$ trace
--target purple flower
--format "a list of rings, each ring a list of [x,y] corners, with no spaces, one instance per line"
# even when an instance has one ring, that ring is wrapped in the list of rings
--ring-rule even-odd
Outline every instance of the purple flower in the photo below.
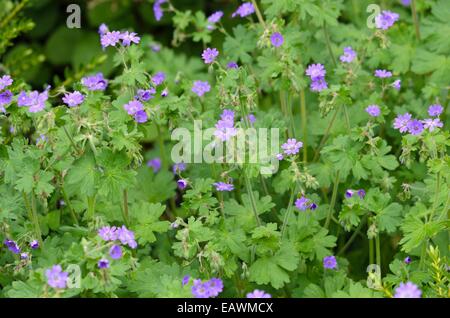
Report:
[[[412,260],[411,259],[408,255],[404,260],[405,265],[406,264],[410,264]]]
[[[21,259],[24,260],[28,259],[29,255],[28,253],[24,252],[25,253],[21,253],[20,256]]]
[[[249,293],[247,293],[246,298],[271,298],[271,295],[261,290],[255,289],[253,292]]]
[[[409,121],[407,125],[408,132],[413,135],[417,135],[421,134],[424,128],[424,127],[421,121],[415,119],[410,121]]]
[[[104,78],[102,73],[98,73],[96,74],[91,76],[83,77],[81,81],[82,85],[86,87],[88,90],[92,91],[96,91],[100,90],[102,91],[106,89],[108,85],[108,81]]]
[[[145,110],[139,110],[134,114],[134,118],[135,122],[139,123],[143,123],[147,122],[148,118],[148,116]]]
[[[172,170],[174,174],[176,174],[186,170],[186,164],[183,162],[179,162],[181,163],[176,163],[172,166]]]
[[[115,46],[121,40],[122,36],[122,34],[118,31],[114,31],[110,32],[106,32],[105,34],[101,35],[101,37],[100,41],[103,48],[105,48],[109,46]]]
[[[48,139],[46,135],[43,134],[39,134],[41,135],[37,138],[36,139],[36,145],[38,145],[40,143],[44,143],[48,141]]]
[[[59,265],[54,265],[51,269],[47,269],[45,273],[47,280],[48,285],[54,288],[59,288],[61,289],[66,288],[67,281],[68,277],[68,273],[67,272],[63,272],[61,266]]]
[[[234,185],[229,183],[221,182],[216,182],[218,183],[213,183],[214,187],[215,185],[216,191],[224,192],[222,191],[233,191],[234,189]]]
[[[404,7],[405,5],[405,7],[410,5],[411,1],[412,0],[400,0],[400,2]]]
[[[192,93],[193,92],[200,97],[202,97],[205,93],[210,91],[211,87],[207,81],[203,81],[197,80],[198,81],[194,81],[192,89]]]
[[[237,134],[237,130],[234,126],[234,112],[231,110],[225,109],[221,115],[221,120],[218,121],[215,126],[216,130],[214,132],[214,136],[223,141],[226,141]]]
[[[309,201],[311,201],[307,198],[303,196],[302,197],[297,199],[295,202],[295,206],[298,210],[303,211],[305,211],[310,206]]]
[[[362,199],[365,197],[366,193],[364,189],[359,189],[357,192],[358,196]]]
[[[256,118],[253,114],[249,114],[247,117],[247,118],[251,125],[252,125],[256,122]]]
[[[177,185],[180,190],[184,190],[187,187],[188,183],[185,179],[180,179],[177,181]]]
[[[205,64],[209,64],[213,63],[219,54],[219,51],[215,48],[207,48],[203,51],[202,56],[203,61],[204,59]]]
[[[238,68],[238,64],[236,63],[237,62],[231,61],[227,63],[227,68],[230,69],[236,69]]]
[[[326,71],[323,65],[321,64],[310,64],[306,70],[306,75],[310,76],[311,80],[317,80],[322,79],[325,77]]]
[[[394,89],[399,90],[401,89],[401,80],[399,79],[397,80],[396,80],[392,83],[391,84],[391,85]]]
[[[406,284],[402,283],[395,289],[395,293],[394,298],[421,298],[422,293],[418,286],[414,284],[411,282],[407,282]]]
[[[136,244],[134,232],[127,229],[125,225],[121,226],[123,227],[117,229],[117,239],[124,245],[128,245],[130,248],[135,249],[137,246],[137,242]]]
[[[98,31],[98,32],[101,36],[107,33],[108,32],[109,32],[108,26],[105,24],[103,23],[99,26]]]
[[[110,263],[108,259],[100,259],[98,262],[98,268],[103,269],[109,268],[110,267]]]
[[[0,77],[0,90],[2,90],[11,85],[12,85],[13,81],[13,80],[10,75],[2,75],[4,76]]]
[[[75,107],[81,104],[84,100],[84,96],[78,91],[75,91],[71,93],[66,93],[62,99],[64,103],[68,105],[70,107]]]
[[[110,248],[109,253],[110,257],[115,260],[116,260],[121,258],[123,254],[122,255],[122,250],[120,246],[118,245],[114,245]]]
[[[130,115],[135,115],[138,111],[142,111],[144,108],[143,104],[139,101],[137,100],[133,100],[131,101],[123,106],[123,107],[127,112]]]
[[[386,30],[393,26],[395,22],[399,20],[399,15],[396,13],[389,11],[385,10],[375,17],[375,22],[376,28]]]
[[[424,125],[424,128],[429,130],[431,132],[436,128],[442,128],[443,126],[443,124],[438,117],[434,119],[429,118],[422,121]]]
[[[153,87],[147,90],[142,89],[138,89],[137,94],[135,97],[135,99],[137,99],[143,102],[147,101],[153,98],[156,91]]]
[[[337,267],[337,262],[335,256],[326,256],[328,257],[324,257],[323,261],[323,265],[325,269],[336,269]]]
[[[300,149],[301,147],[302,149],[303,143],[300,141],[295,140],[297,139],[291,138],[289,139],[288,139],[286,143],[284,143],[281,147],[286,155],[294,155],[298,153]]]
[[[34,240],[30,242],[30,246],[32,249],[36,249],[39,248],[39,242],[36,240]]]
[[[153,10],[155,18],[158,21],[160,21],[163,16],[163,11],[161,7],[162,4],[168,1],[166,0],[155,0],[153,7]]]
[[[430,105],[428,109],[428,114],[433,117],[439,116],[443,111],[443,107],[439,104],[432,104],[434,105]]]
[[[158,172],[161,168],[161,159],[157,157],[147,161],[147,166],[152,168],[154,173]]]
[[[153,75],[151,79],[152,83],[156,86],[159,86],[161,84],[165,81],[165,73],[163,72],[157,72],[154,76]]]
[[[169,92],[167,88],[165,88],[161,93],[161,97],[165,97],[168,96]]]
[[[28,94],[27,93],[23,91],[19,94],[18,99],[18,106],[21,107],[23,106],[28,107],[29,112],[33,113],[41,111],[45,108],[45,102],[47,101],[48,97],[48,92],[46,89],[44,92],[40,93],[37,91],[33,91]]]
[[[348,189],[347,189],[345,193],[345,197],[347,198],[351,198],[353,196],[354,192],[354,190]]]
[[[379,78],[388,78],[392,76],[392,73],[391,72],[386,70],[378,69],[379,70],[375,70],[374,75]]]
[[[161,45],[157,43],[152,43],[151,45],[150,43],[150,48],[151,48],[153,52],[159,52],[161,49]]]
[[[317,208],[317,204],[316,203],[312,203],[309,205],[309,209],[311,210],[315,210]]]
[[[410,121],[412,116],[408,113],[406,113],[402,115],[399,115],[395,118],[393,126],[395,129],[399,129],[400,132],[403,133],[407,131],[408,129],[408,124]]]
[[[117,240],[117,229],[114,225],[113,227],[108,226],[104,226],[98,230],[98,234],[103,240],[108,241],[113,241]]]
[[[12,240],[8,239],[7,238],[4,242],[5,246],[13,253],[15,254],[19,254],[20,253],[20,249],[16,242]]]
[[[129,32],[128,31],[121,33],[120,39],[121,38],[122,40],[122,45],[125,46],[130,46],[131,42],[132,43],[138,44],[140,41],[140,37],[134,32]]]
[[[344,50],[344,54],[340,56],[340,60],[345,63],[350,63],[355,59],[357,55],[355,51],[350,47],[345,47]]]
[[[276,32],[271,35],[270,40],[273,46],[275,47],[279,47],[283,44],[284,40],[284,39],[281,33],[277,32]]]
[[[207,20],[210,24],[214,24],[219,22],[221,19],[223,15],[223,11],[217,11],[210,15]]]
[[[366,108],[366,112],[371,116],[374,117],[378,117],[381,113],[380,109],[378,105],[370,105]]]
[[[223,290],[223,283],[221,279],[217,278],[212,278],[208,281],[204,283],[207,287],[209,291],[209,297],[217,297]]]
[[[312,81],[310,87],[311,90],[314,91],[320,92],[321,91],[328,88],[327,81],[326,83],[325,79],[316,79]]]
[[[188,284],[190,280],[190,276],[189,275],[185,275],[182,280],[182,286],[184,286]]]
[[[238,8],[232,15],[233,18],[237,16],[239,16],[242,18],[252,14],[255,12],[255,9],[252,3],[248,2],[246,2],[239,6]]]
[[[175,229],[179,227],[179,224],[175,221],[176,222],[172,222],[170,225],[171,229]]]
[[[284,159],[284,157],[282,153],[278,153],[276,156],[276,159],[280,161]]]
[[[0,94],[0,107],[4,107],[3,106],[8,104],[11,103],[13,95],[11,91],[8,90],[1,93]]]
[[[199,279],[195,279],[193,283],[192,290],[191,288],[192,293],[195,298],[209,298],[210,296],[210,292],[208,287],[206,283],[204,283]]]

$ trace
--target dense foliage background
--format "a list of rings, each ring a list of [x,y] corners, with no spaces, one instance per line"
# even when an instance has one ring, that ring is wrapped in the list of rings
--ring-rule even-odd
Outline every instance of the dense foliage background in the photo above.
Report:
[[[450,7],[447,0],[424,1],[260,0],[251,13],[232,16],[243,3],[239,1],[144,1],[118,0],[66,1],[0,0],[0,77],[10,75],[14,82],[2,88],[0,92],[10,91],[14,98],[2,103],[0,145],[0,240],[0,297],[189,297],[208,296],[243,297],[258,288],[275,297],[386,297],[401,296],[448,297],[449,208],[450,194],[449,126],[450,44]],[[234,111],[236,127],[280,128],[282,145],[291,137],[303,142],[300,151],[284,155],[278,172],[272,176],[261,175],[259,164],[186,164],[186,168],[172,168],[170,132],[179,126],[194,130],[193,120],[203,120],[204,128],[215,126],[225,108]],[[103,22],[110,30],[137,32],[139,43],[101,48],[99,29]],[[124,110],[140,89],[155,89],[153,98],[143,101],[146,121],[140,123]],[[48,95],[43,110],[33,113],[21,105],[20,93],[35,90]],[[381,9],[397,13],[400,17],[385,29],[376,26],[373,2]],[[81,29],[68,29],[66,7],[75,2],[81,6]],[[94,91],[83,84],[82,78],[100,72],[108,81],[108,89]],[[313,64],[325,65],[327,88],[313,89],[317,79],[306,70]],[[73,91],[80,91],[85,98],[78,107],[67,107],[61,98]],[[205,48],[215,48],[220,52],[214,63],[206,66],[201,56]],[[196,80],[208,81],[210,88],[202,97],[194,88]],[[224,12],[219,22],[208,22],[208,16],[219,10]],[[406,112],[412,116],[403,129],[396,124]],[[221,191],[216,182],[233,184],[233,191]],[[439,115],[430,114],[429,105],[442,105]],[[107,226],[121,227],[121,233],[105,234]],[[155,19],[155,4],[164,11],[161,21]],[[157,72],[164,72],[163,84],[154,84]],[[377,76],[376,70],[391,71],[389,77]],[[440,118],[430,128],[425,119]],[[379,112],[366,111],[369,105],[376,105]],[[343,48],[352,47],[346,61]]]

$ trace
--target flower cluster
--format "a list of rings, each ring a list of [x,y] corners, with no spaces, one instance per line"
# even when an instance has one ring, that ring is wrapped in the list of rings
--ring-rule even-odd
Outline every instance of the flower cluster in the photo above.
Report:
[[[96,74],[91,76],[83,77],[81,80],[82,85],[87,89],[90,91],[103,91],[107,88],[108,84],[108,82],[104,77],[102,73],[98,73]]]
[[[407,282],[406,284],[404,283],[400,283],[398,287],[395,289],[395,293],[394,298],[421,298],[422,293],[418,286],[411,282]]]
[[[364,189],[355,190],[349,189],[348,188],[345,192],[345,196],[346,198],[350,198],[357,194],[359,198],[363,199],[365,197],[366,193]]]
[[[413,135],[418,135],[422,133],[424,129],[428,129],[431,132],[438,128],[442,128],[443,124],[439,118],[429,118],[422,120],[413,119],[411,113],[405,113],[405,114],[397,116],[394,121],[393,127],[403,133],[407,132]],[[440,104],[430,105],[428,109],[428,114],[432,117],[437,117],[443,112],[443,108]]]
[[[325,79],[326,70],[322,64],[310,64],[306,70],[306,75],[308,75],[312,81],[310,86],[310,90],[319,92],[323,90],[328,88],[328,85]]]
[[[29,93],[23,91],[22,90],[18,96],[17,102],[19,107],[24,107],[22,106],[28,107],[28,111],[31,113],[34,113],[42,111],[45,107],[45,103],[48,99],[48,87],[44,92],[40,93],[37,91],[33,91]]]
[[[317,204],[313,202],[309,199],[303,196],[300,196],[302,197],[296,199],[295,204],[295,206],[298,210],[303,211],[307,210],[307,209],[311,210],[315,210],[317,208]]]
[[[375,22],[376,28],[384,30],[386,30],[393,26],[395,22],[399,20],[399,15],[396,13],[390,11],[384,10],[386,11],[383,11],[375,17]]]
[[[227,192],[235,190],[234,189],[234,185],[230,183],[220,182],[219,182],[212,184],[215,186],[216,190],[217,191],[222,192],[227,191]]]
[[[107,226],[103,227],[98,230],[98,235],[105,241],[109,242],[110,241],[115,243],[110,247],[109,254],[112,259],[120,259],[123,255],[121,246],[116,243],[118,241],[123,245],[127,245],[134,250],[137,246],[137,242],[135,240],[134,232],[129,230],[124,226],[118,228],[114,226],[113,227]],[[99,268],[106,268],[104,267],[100,267],[101,263],[99,261]],[[102,265],[105,265],[103,261]]]
[[[269,294],[261,290],[255,289],[253,292],[249,293],[247,293],[246,298],[269,298],[273,297]]]
[[[143,123],[147,122],[148,118],[146,111],[144,110],[144,106],[140,101],[136,100],[133,100],[123,106],[125,110],[126,110],[128,114],[134,116],[134,120],[138,123]]]
[[[10,103],[11,103],[13,95],[11,91],[10,90],[6,90],[3,92],[1,92],[2,91],[13,83],[13,79],[9,75],[5,75],[1,77],[0,77],[0,112],[6,113],[4,106]]]
[[[114,31],[109,31],[103,27],[100,34],[100,41],[103,48],[104,49],[109,46],[115,46],[121,41],[122,46],[130,46],[132,42],[133,43],[138,44],[140,41],[140,37],[134,32],[124,31],[126,32]]]
[[[234,126],[234,115],[235,117],[234,111],[226,109],[225,109],[221,115],[221,119],[217,122],[215,126],[216,130],[214,132],[214,136],[221,140],[222,141],[226,141],[237,134],[237,130]]]
[[[138,101],[144,102],[148,101],[153,98],[154,98],[154,94],[156,93],[156,89],[152,87],[149,89],[139,89],[137,90],[137,94],[135,97],[135,99],[140,100]]]
[[[196,279],[193,281],[193,285],[191,290],[194,297],[197,298],[209,298],[216,297],[222,292],[223,288],[223,283],[221,279],[217,278],[212,278],[206,282],[202,282],[200,279]]]

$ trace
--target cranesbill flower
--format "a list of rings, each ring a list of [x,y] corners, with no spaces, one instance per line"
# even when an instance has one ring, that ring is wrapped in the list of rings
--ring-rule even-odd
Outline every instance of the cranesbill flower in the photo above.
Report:
[[[324,257],[323,261],[323,265],[325,269],[336,269],[337,267],[337,262],[335,256],[326,256],[328,257]]]
[[[431,132],[436,128],[441,128],[443,127],[443,123],[441,122],[439,118],[433,118],[435,119],[429,118],[422,121],[424,125],[424,128],[429,130]]]
[[[123,107],[127,112],[130,115],[134,115],[139,111],[143,110],[144,108],[143,104],[139,101],[137,100],[133,100],[131,101],[123,106]]]
[[[23,91],[19,94],[18,99],[18,105],[19,107],[24,106],[28,107],[29,112],[33,113],[38,112],[44,109],[45,107],[45,102],[47,101],[48,97],[48,92],[46,89],[44,92],[40,93],[37,91],[33,91],[29,93],[29,94]]]
[[[0,90],[2,90],[11,85],[12,85],[13,81],[13,80],[10,75],[2,75],[4,76],[0,77]]]
[[[210,91],[211,87],[207,81],[203,81],[197,80],[198,81],[194,81],[192,89],[192,93],[193,92],[200,97],[201,97],[206,93]]]
[[[113,32],[108,32],[102,35],[101,36],[100,41],[103,48],[105,48],[109,46],[115,46],[121,40],[122,36],[121,32],[117,31],[111,31]]]
[[[102,23],[99,27],[98,29],[98,33],[101,35],[103,35],[107,33],[108,31],[109,33],[109,30],[108,26],[104,23]]]
[[[160,21],[163,16],[163,11],[161,7],[162,4],[168,1],[166,0],[157,0],[154,2],[153,9],[154,15],[156,20],[159,21]]]
[[[375,22],[376,28],[386,30],[393,26],[395,22],[399,20],[399,14],[389,11],[385,10],[375,17]]]
[[[165,81],[165,73],[163,72],[157,72],[154,76],[153,75],[151,79],[152,83],[156,86],[159,86],[161,84]]]
[[[237,16],[244,17],[245,17],[254,13],[255,11],[255,9],[252,3],[248,2],[246,2],[239,6],[238,8],[232,15],[233,18]]]
[[[109,260],[107,259],[100,259],[98,262],[98,268],[103,269],[109,268],[110,264]]]
[[[0,94],[0,106],[3,106],[8,104],[11,103],[13,95],[11,91],[8,90],[1,93]]]
[[[408,255],[404,260],[405,265],[406,264],[410,264],[412,260],[411,259]]]
[[[399,79],[397,80],[395,80],[391,85],[394,89],[399,90],[401,89],[401,80]]]
[[[247,293],[246,298],[271,298],[271,295],[261,290],[255,289],[253,292],[249,293]]]
[[[344,54],[340,56],[340,60],[345,63],[350,63],[355,59],[357,55],[355,51],[351,48],[353,47],[345,47],[344,50]]]
[[[148,118],[148,116],[145,110],[138,110],[134,115],[134,119],[136,123],[143,123],[147,122]]]
[[[407,131],[408,129],[408,124],[411,120],[411,114],[407,113],[406,113],[402,115],[399,115],[395,118],[393,126],[395,129],[399,129],[400,132],[403,133]]]
[[[214,187],[215,185],[216,191],[222,192],[225,191],[233,191],[234,189],[234,185],[229,183],[221,182],[216,182],[218,183],[213,183]]]
[[[184,190],[187,187],[188,183],[185,179],[180,179],[177,181],[177,185],[180,190]]]
[[[375,70],[374,75],[379,78],[388,78],[392,76],[392,73],[389,71],[381,69],[377,69],[379,70]]]
[[[256,122],[256,118],[253,114],[249,114],[247,117],[248,120],[251,125],[252,125]]]
[[[5,246],[13,253],[15,254],[19,254],[20,253],[20,249],[16,242],[12,240],[8,239],[7,238],[4,242]]]
[[[227,63],[227,68],[230,69],[236,69],[238,68],[238,64],[236,63],[237,62],[231,61]]]
[[[168,96],[169,92],[167,88],[165,88],[161,93],[161,97],[165,97]]]
[[[110,257],[115,260],[116,260],[121,258],[123,254],[122,255],[122,250],[120,246],[118,245],[114,245],[110,248],[109,253]]]
[[[28,253],[24,252],[20,254],[20,258],[23,260],[24,260],[28,259],[29,255]]]
[[[353,196],[354,192],[354,190],[348,189],[347,189],[345,193],[345,197],[347,198],[351,198]]]
[[[378,105],[370,105],[366,108],[366,112],[371,116],[374,117],[378,117],[381,113],[380,109]]]
[[[322,79],[325,77],[326,71],[323,65],[321,64],[313,64],[309,65],[305,72],[313,81],[317,79]]]
[[[409,121],[407,125],[408,132],[413,135],[417,135],[421,134],[424,128],[424,127],[421,121],[415,119],[410,121]]]
[[[217,11],[210,15],[207,20],[209,24],[208,24],[207,28],[211,30],[214,29],[214,24],[218,23],[221,19],[223,15],[223,11]]]
[[[312,91],[316,91],[319,92],[323,90],[328,88],[327,82],[323,78],[321,79],[316,79],[311,82],[310,88]]]
[[[271,35],[270,40],[273,46],[275,47],[279,47],[283,44],[284,40],[284,39],[281,33],[277,32],[276,32]]]
[[[191,288],[192,293],[195,298],[209,298],[210,296],[210,291],[206,283],[204,283],[199,279],[195,279],[193,283],[192,290]]]
[[[170,225],[171,229],[175,229],[179,227],[179,226],[178,222],[174,221],[176,222],[172,222]]]
[[[184,286],[188,284],[190,280],[190,276],[189,275],[185,275],[182,279],[182,286]]]
[[[303,143],[300,141],[295,140],[297,139],[291,138],[289,139],[288,139],[286,143],[284,143],[281,147],[286,155],[294,155],[298,153],[300,149],[301,147],[302,149]]]
[[[213,63],[219,54],[219,51],[215,48],[207,48],[203,51],[202,56],[203,61],[204,59],[205,64],[209,64]]]
[[[68,273],[67,272],[63,272],[61,266],[59,265],[54,265],[51,269],[47,269],[45,273],[47,280],[48,285],[54,288],[58,288],[61,289],[66,288],[67,281],[68,277]]]
[[[214,132],[214,136],[223,141],[227,141],[228,140],[232,137],[236,135],[237,135],[237,130],[234,126],[234,122],[235,121],[231,120],[222,119],[217,122],[215,126],[216,130]]]
[[[181,163],[176,163],[172,166],[172,170],[174,174],[176,174],[182,172],[186,170],[186,164],[183,162],[179,162]]]
[[[305,211],[309,206],[309,199],[303,196],[302,197],[297,199],[295,202],[295,206],[298,210]]]
[[[439,104],[432,104],[434,105],[430,105],[428,109],[428,114],[433,117],[439,116],[443,111],[443,107]]]
[[[112,241],[117,240],[117,229],[114,225],[113,227],[108,226],[104,226],[98,230],[98,234],[103,240],[108,241]]]
[[[421,298],[422,293],[418,286],[416,285],[411,282],[407,282],[406,284],[402,283],[395,289],[395,293],[394,298]]]
[[[64,103],[68,105],[70,107],[75,107],[81,104],[84,100],[84,96],[78,91],[75,91],[71,93],[66,93],[62,99]]]
[[[150,48],[151,48],[153,52],[159,52],[161,49],[161,45],[157,43],[152,43],[151,45],[150,43]]]
[[[147,161],[147,166],[152,168],[154,173],[158,172],[161,168],[161,159],[157,157],[152,159],[151,159]]]
[[[311,210],[315,210],[317,208],[317,204],[316,203],[312,203],[309,205],[309,209]]]
[[[151,88],[146,90],[142,89],[138,89],[137,94],[135,97],[135,99],[137,99],[143,102],[147,101],[153,98],[156,92],[155,88]]]
[[[140,41],[140,37],[134,32],[130,32],[126,31],[126,32],[121,33],[120,37],[122,41],[122,45],[125,46],[130,46],[131,42],[132,43],[138,44]]]
[[[400,3],[404,6],[406,7],[410,5],[411,1],[412,0],[400,0]]]
[[[39,244],[38,240],[34,240],[30,242],[30,246],[32,249],[36,249],[39,248]]]
[[[359,189],[357,192],[358,196],[362,199],[365,197],[366,193],[364,189]]]
[[[104,78],[102,73],[98,73],[96,74],[91,76],[83,77],[81,80],[82,85],[91,91],[96,91],[100,90],[102,91],[106,89],[108,85],[108,81]]]
[[[122,244],[127,245],[131,248],[133,249],[137,247],[137,242],[136,244],[134,232],[127,229],[125,225],[121,226],[123,227],[117,229],[117,238]]]
[[[284,159],[284,158],[283,154],[279,153],[276,155],[276,159],[280,161]]]
[[[219,278],[211,278],[209,281],[205,282],[205,284],[209,290],[209,297],[217,297],[223,290],[223,283],[221,279]]]

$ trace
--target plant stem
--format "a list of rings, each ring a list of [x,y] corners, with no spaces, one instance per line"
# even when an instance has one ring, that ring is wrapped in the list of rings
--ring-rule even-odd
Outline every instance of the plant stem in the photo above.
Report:
[[[349,135],[351,132],[351,128],[350,121],[348,113],[347,108],[344,104],[343,106],[344,114],[347,128]]]
[[[243,169],[243,173],[246,185],[247,190],[251,203],[253,212],[258,226],[261,226],[261,222],[258,215],[257,210],[255,199],[254,199],[252,187],[249,179],[245,171]]]
[[[417,1],[413,0],[411,2],[411,9],[414,23],[415,27],[415,32],[417,40],[420,41],[421,38],[420,33],[419,23],[416,8],[416,2]]]
[[[361,229],[364,225],[366,221],[367,217],[364,217],[360,222],[360,223],[353,233],[349,239],[337,254],[337,255],[341,255],[348,249],[355,239],[360,232]]]
[[[40,227],[39,223],[39,219],[37,211],[36,203],[36,199],[33,191],[31,194],[31,205],[32,221],[34,226],[35,234],[41,246],[42,246],[42,236]]]
[[[258,6],[256,2],[256,0],[252,0],[252,3],[255,9],[256,14],[259,22],[264,28],[265,30],[266,26],[266,25],[261,13]]]
[[[162,165],[164,169],[167,169],[168,165],[168,163],[166,157],[165,146],[164,141],[161,130],[159,124],[156,124],[157,131],[158,135],[158,141],[160,150]]]
[[[307,164],[307,150],[308,146],[307,139],[307,116],[306,107],[305,92],[303,88],[300,92],[300,104],[301,122],[302,128],[303,148],[303,162]]]
[[[87,196],[87,201],[88,205],[86,219],[90,220],[93,218],[95,210],[95,203],[96,199],[95,195],[91,196]]]
[[[68,197],[64,189],[61,186],[61,193],[64,199],[65,203],[66,203],[69,210],[72,218],[74,222],[74,223],[78,225],[79,223],[76,215],[75,212],[72,207]]]
[[[289,201],[288,208],[285,214],[285,215],[281,229],[281,239],[285,238],[284,237],[284,234],[289,221],[290,215],[292,212],[294,198],[296,190],[294,187],[291,191],[291,193]]]
[[[374,241],[373,239],[369,239],[369,264],[374,264]]]
[[[30,0],[23,0],[23,1],[19,3],[9,15],[2,21],[0,25],[0,29],[7,25],[17,14],[18,12],[22,10],[29,1]]]
[[[334,66],[335,68],[337,65],[333,52],[332,51],[332,50],[330,41],[328,31],[326,22],[324,20],[323,25],[323,29],[326,42],[329,53]]]
[[[319,155],[319,153],[321,149],[325,143],[329,135],[330,131],[337,116],[338,111],[339,109],[337,108],[330,122],[329,123],[318,147],[316,150],[315,155],[313,160],[314,162],[318,159]]]
[[[72,137],[67,130],[65,126],[63,126],[63,129],[71,144],[75,151],[79,154],[80,152],[79,148],[76,145]]]
[[[126,226],[129,226],[129,216],[128,199],[128,194],[127,189],[124,189],[123,192],[123,215],[124,221]]]
[[[380,240],[380,236],[378,232],[375,238],[376,254],[376,262],[381,272],[381,253]]]
[[[333,190],[332,194],[331,203],[329,207],[327,218],[325,224],[325,228],[328,228],[331,218],[333,213],[336,200],[338,187],[339,183],[339,176],[340,172],[339,169],[336,173],[336,176],[334,182]]]

